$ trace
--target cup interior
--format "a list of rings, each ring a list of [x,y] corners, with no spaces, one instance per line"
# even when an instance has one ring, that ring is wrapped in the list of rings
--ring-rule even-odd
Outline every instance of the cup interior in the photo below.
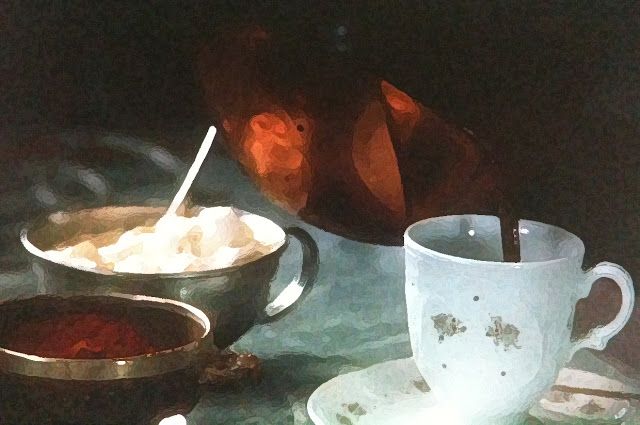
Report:
[[[431,251],[453,257],[486,262],[503,262],[503,254],[500,221],[498,217],[477,215],[458,215],[432,218],[417,222],[409,227],[405,234],[405,244],[418,250]],[[518,220],[521,262],[525,263],[544,262],[568,258],[581,260],[584,253],[584,245],[578,237],[567,231],[555,226],[528,220]]]

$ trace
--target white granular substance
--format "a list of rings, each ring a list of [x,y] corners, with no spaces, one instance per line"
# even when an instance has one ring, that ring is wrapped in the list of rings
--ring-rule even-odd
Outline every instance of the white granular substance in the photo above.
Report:
[[[283,233],[280,228],[262,217],[246,213],[240,214],[232,207],[214,207],[203,209],[196,217],[186,217],[174,215],[165,215],[153,226],[148,227],[142,226],[124,232],[114,244],[98,246],[99,235],[75,245],[56,250],[45,251],[45,255],[52,261],[84,269],[108,270],[116,272],[154,274],[152,273],[178,273],[188,271],[201,271],[225,268],[268,254],[283,242]]]

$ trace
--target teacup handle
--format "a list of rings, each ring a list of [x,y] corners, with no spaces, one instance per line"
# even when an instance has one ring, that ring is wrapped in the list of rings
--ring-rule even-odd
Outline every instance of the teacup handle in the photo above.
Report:
[[[634,307],[635,297],[633,283],[631,276],[620,266],[616,264],[607,262],[601,262],[585,273],[585,281],[581,290],[580,299],[587,297],[590,292],[594,282],[601,278],[607,278],[612,280],[619,286],[622,296],[621,307],[615,318],[608,324],[604,326],[592,329],[585,338],[576,342],[573,346],[571,351],[571,355],[583,348],[589,348],[597,350],[603,350],[610,339],[621,331],[630,319]]]
[[[284,230],[288,237],[293,237],[299,241],[302,249],[302,262],[300,272],[282,291],[273,301],[266,306],[263,312],[258,319],[258,323],[267,323],[275,321],[285,316],[296,302],[304,298],[312,287],[317,277],[319,266],[319,250],[313,238],[303,229],[296,227],[289,227]]]

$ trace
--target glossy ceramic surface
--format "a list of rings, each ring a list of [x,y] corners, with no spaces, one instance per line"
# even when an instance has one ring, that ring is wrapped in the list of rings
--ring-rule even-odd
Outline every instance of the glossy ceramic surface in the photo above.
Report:
[[[442,217],[421,221],[409,227],[405,234],[406,296],[411,347],[419,370],[432,387],[434,393],[443,405],[454,406],[464,420],[474,424],[497,424],[512,415],[527,411],[533,402],[546,390],[574,352],[584,347],[602,350],[609,339],[624,327],[633,309],[634,298],[631,278],[621,267],[610,263],[601,263],[587,272],[581,270],[585,246],[578,237],[557,227],[521,219],[519,226],[522,263],[503,263],[499,219],[491,216],[466,215]],[[592,331],[585,340],[571,341],[575,303],[589,294],[593,282],[601,277],[611,278],[619,285],[623,296],[619,313],[610,324]]]
[[[461,423],[456,416],[457,409],[446,409],[442,407],[422,377],[412,358],[383,362],[358,371],[340,375],[321,385],[310,397],[307,404],[309,416],[316,425],[433,425],[451,424],[456,425]],[[511,425],[536,424],[634,424],[640,420],[637,414],[640,401],[631,399],[603,397],[565,391],[555,390],[545,393],[520,422],[512,422]],[[556,385],[588,384],[590,388],[614,391],[623,391],[638,397],[640,390],[638,383],[624,384],[618,380],[580,369],[564,368],[556,381]],[[600,362],[593,357],[593,362]]]

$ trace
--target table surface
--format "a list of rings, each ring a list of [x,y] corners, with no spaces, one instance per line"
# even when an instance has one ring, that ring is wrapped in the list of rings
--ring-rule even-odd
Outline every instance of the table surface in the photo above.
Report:
[[[263,378],[260,384],[226,391],[208,391],[187,418],[189,424],[307,424],[306,401],[311,392],[322,383],[338,374],[364,367],[386,360],[411,356],[406,320],[402,248],[377,246],[350,241],[309,226],[275,207],[260,194],[234,164],[225,158],[215,146],[195,183],[198,203],[205,205],[228,204],[269,217],[279,224],[301,226],[313,236],[319,246],[321,262],[318,279],[313,289],[299,307],[277,322],[254,327],[233,346],[234,350],[254,353],[263,360]],[[181,160],[159,147],[126,136],[103,134],[96,137],[121,153],[137,145],[136,155],[124,154],[122,161],[117,158],[102,164],[86,156],[88,165],[75,161],[72,155],[64,155],[58,160],[37,161],[24,165],[32,170],[28,178],[6,195],[9,200],[0,214],[0,231],[5,243],[0,255],[0,298],[5,299],[37,291],[37,277],[17,242],[17,231],[23,223],[41,212],[64,208],[69,205],[111,203],[145,203],[152,199],[169,199],[178,186],[177,179],[186,172],[185,158]],[[72,195],[62,195],[69,168],[97,171],[107,183],[93,188],[93,195],[78,188],[68,190]],[[300,254],[295,243],[282,258],[280,270],[272,286],[272,296],[295,274]],[[204,132],[195,132],[185,142],[197,147]],[[70,140],[69,153],[77,148],[73,132],[61,137]],[[13,204],[14,211],[7,210],[7,204]],[[53,186],[58,181],[60,189]]]

